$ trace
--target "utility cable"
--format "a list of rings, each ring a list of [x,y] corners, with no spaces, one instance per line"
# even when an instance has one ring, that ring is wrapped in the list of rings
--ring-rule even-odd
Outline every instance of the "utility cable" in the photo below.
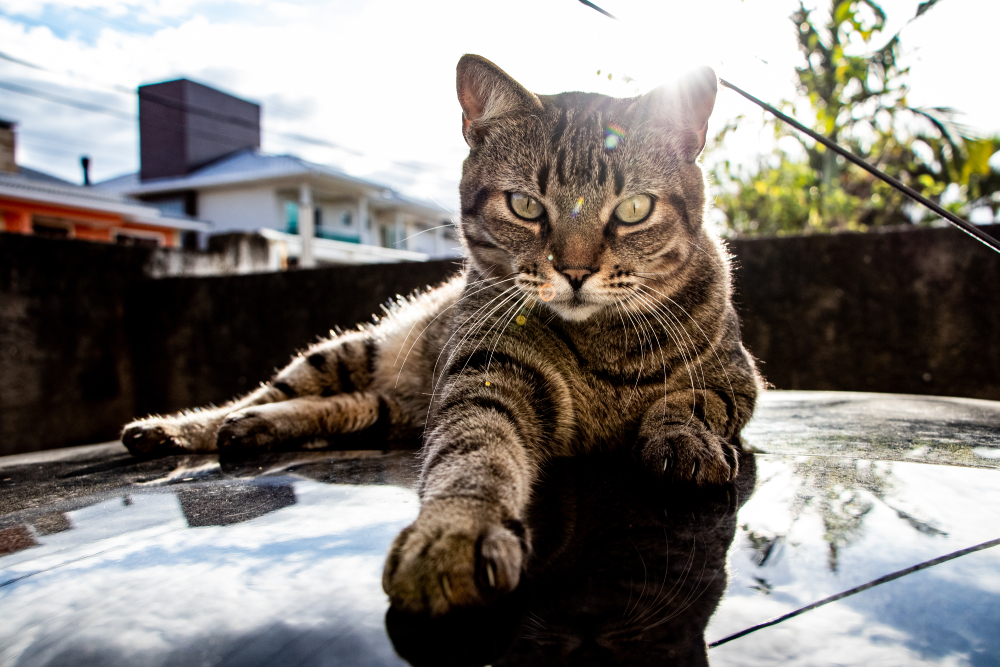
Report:
[[[1000,545],[1000,537],[971,547],[953,552],[945,555],[881,577],[861,585],[826,598],[743,630],[708,644],[708,648],[713,648],[749,634],[763,628],[772,626],[811,610],[856,594],[871,588],[900,578],[910,574],[954,559],[972,553]]]
[[[823,145],[852,163],[880,179],[942,217],[952,224],[995,251],[1000,252],[1000,240],[994,238],[960,217],[954,214],[897,179],[883,172],[834,142],[800,123],[731,83],[720,78],[720,84],[732,90]]]
[[[987,234],[977,227],[949,211],[893,177],[883,172],[834,142],[807,127],[731,83],[720,78],[718,83],[732,90],[823,145],[862,169],[870,173],[942,217],[951,224],[997,252],[1000,252],[1000,241]],[[613,15],[587,0],[580,0],[581,3],[610,18],[618,20]],[[923,13],[924,9],[917,14]]]

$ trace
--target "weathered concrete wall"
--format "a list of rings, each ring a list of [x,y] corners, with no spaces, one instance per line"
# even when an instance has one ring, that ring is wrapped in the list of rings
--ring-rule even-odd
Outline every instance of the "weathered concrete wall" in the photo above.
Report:
[[[3,232],[0,236],[0,455],[110,439],[114,436],[113,422],[128,419],[135,410],[134,374],[124,324],[128,286],[140,280],[151,249],[72,241],[51,240]]]
[[[368,319],[388,297],[443,280],[457,266],[453,261],[318,269],[308,271],[215,277],[147,279],[151,250],[0,234],[0,455],[115,438],[121,424],[138,414],[168,411],[222,400],[255,387],[295,352],[337,325],[348,327]],[[1000,400],[1000,255],[951,228],[886,233],[751,240],[730,243],[736,258],[737,304],[742,314],[745,343],[762,362],[763,374],[778,388],[861,390],[967,396]]]
[[[1000,400],[1000,254],[954,228],[891,232],[776,238],[731,242],[731,249],[736,257],[737,304],[742,316],[744,343],[762,363],[762,373],[779,389],[844,390],[943,395]],[[1000,225],[983,228],[994,237],[1000,236]]]
[[[398,294],[406,294],[417,288],[439,283],[458,268],[454,260],[428,262],[328,268],[242,276],[167,279],[134,285],[126,321],[127,338],[131,341],[137,378],[137,408],[140,413],[171,411],[223,400],[250,391],[290,360],[291,356],[336,326],[348,328],[370,320],[384,302]]]

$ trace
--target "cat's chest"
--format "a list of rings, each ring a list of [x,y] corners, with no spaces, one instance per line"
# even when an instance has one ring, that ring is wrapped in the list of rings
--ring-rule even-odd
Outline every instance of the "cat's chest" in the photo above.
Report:
[[[600,446],[606,443],[634,438],[642,417],[658,398],[672,390],[677,370],[668,354],[662,354],[654,341],[649,340],[640,345],[624,336],[609,335],[607,331],[571,331],[556,328],[552,334],[560,339],[563,353],[559,367],[573,398],[574,420],[577,425],[578,436],[585,446]],[[647,347],[651,342],[654,348],[653,353]]]

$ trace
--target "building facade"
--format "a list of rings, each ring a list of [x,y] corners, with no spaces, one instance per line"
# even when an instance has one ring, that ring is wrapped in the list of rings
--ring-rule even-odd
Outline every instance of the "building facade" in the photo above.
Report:
[[[183,214],[172,216],[157,207],[118,193],[107,192],[73,184],[37,171],[17,166],[15,158],[15,124],[9,121],[0,121],[0,231],[35,235],[53,238],[66,238],[134,245],[180,247],[186,234],[208,231],[210,225]]]
[[[184,79],[140,87],[140,171],[95,185],[100,191],[142,199],[165,213],[193,216],[211,223],[213,232],[261,232],[284,254],[283,265],[313,266],[325,263],[358,263],[420,260],[461,254],[449,212],[438,205],[404,197],[386,186],[290,155],[270,155],[260,152],[260,106],[208,87]]]

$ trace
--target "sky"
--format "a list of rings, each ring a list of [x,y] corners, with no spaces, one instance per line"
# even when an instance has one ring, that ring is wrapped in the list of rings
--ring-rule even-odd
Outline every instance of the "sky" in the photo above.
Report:
[[[137,101],[134,92],[138,85],[185,77],[262,104],[263,151],[289,153],[385,183],[405,194],[456,208],[461,162],[468,151],[460,132],[460,110],[455,96],[454,67],[462,53],[478,53],[497,63],[527,88],[541,94],[580,89],[625,97],[646,91],[701,63],[768,102],[794,98],[793,68],[801,61],[789,16],[799,3],[791,0],[654,0],[606,0],[597,3],[620,18],[615,22],[573,0],[508,0],[502,3],[461,0],[301,0],[278,2],[259,0],[0,0],[0,118],[18,122],[18,164],[80,182],[79,156],[90,155],[92,180],[98,181],[138,170]],[[988,84],[995,26],[1000,24],[1000,3],[977,0],[945,0],[903,30],[904,64],[910,65],[911,104],[956,107],[966,125],[983,132],[1000,132],[1000,90]],[[751,121],[727,145],[727,157],[750,161],[770,140]],[[716,128],[740,112],[759,120],[761,113],[731,92],[722,90],[711,123]],[[890,19],[886,39],[914,15],[919,0],[887,0],[882,5]],[[85,110],[51,100],[55,98],[99,106],[101,111]],[[326,143],[296,141],[289,134],[303,135]]]

